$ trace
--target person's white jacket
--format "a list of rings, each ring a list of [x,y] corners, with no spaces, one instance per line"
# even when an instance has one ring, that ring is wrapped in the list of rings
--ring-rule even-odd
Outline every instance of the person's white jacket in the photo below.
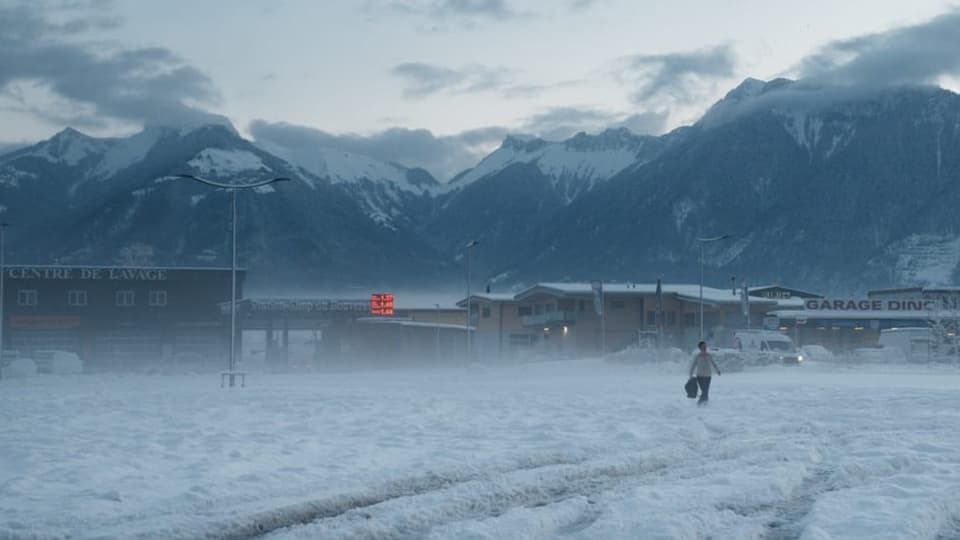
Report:
[[[698,376],[699,377],[710,377],[714,371],[720,376],[720,370],[710,354],[705,352],[698,352],[694,357],[690,367],[690,377]]]

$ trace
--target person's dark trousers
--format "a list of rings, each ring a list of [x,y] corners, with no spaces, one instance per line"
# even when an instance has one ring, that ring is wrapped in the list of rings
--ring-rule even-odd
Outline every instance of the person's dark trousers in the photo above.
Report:
[[[696,377],[700,390],[700,397],[697,404],[707,402],[709,398],[709,391],[711,380],[711,376],[698,376]]]

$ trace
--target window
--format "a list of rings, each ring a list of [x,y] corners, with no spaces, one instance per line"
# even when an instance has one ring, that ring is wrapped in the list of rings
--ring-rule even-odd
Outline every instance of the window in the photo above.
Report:
[[[148,302],[150,306],[167,306],[167,291],[163,290],[150,290],[149,293],[149,297]]]
[[[485,318],[490,318],[491,314],[491,310],[489,306],[484,306],[482,309],[482,317]]]
[[[134,291],[128,290],[122,290],[120,291],[116,291],[115,296],[115,302],[117,306],[133,306],[135,298]]]
[[[585,310],[585,301],[583,300],[579,300],[578,303],[578,311],[580,312],[584,312]]]
[[[656,324],[656,312],[652,310],[648,311],[647,310],[646,319],[646,325],[651,326],[657,325]]]
[[[611,309],[618,310],[624,309],[626,303],[622,300],[613,300],[610,302],[611,308]]]
[[[668,326],[672,326],[676,324],[676,312],[668,312],[666,315],[667,324]]]
[[[518,306],[518,316],[522,316],[520,317],[532,315],[532,310],[530,306]]]
[[[87,291],[83,290],[69,290],[68,293],[68,305],[73,306],[86,306],[88,301],[87,300]]]
[[[37,290],[31,290],[23,289],[18,291],[18,305],[23,306],[36,306],[38,302],[38,297]]]

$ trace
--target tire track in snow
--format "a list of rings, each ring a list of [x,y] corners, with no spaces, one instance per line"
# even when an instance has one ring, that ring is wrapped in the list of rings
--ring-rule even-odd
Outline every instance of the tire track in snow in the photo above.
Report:
[[[573,466],[586,461],[586,457],[567,454],[552,453],[538,456],[527,456],[516,459],[511,463],[482,469],[468,468],[453,470],[442,473],[432,472],[419,476],[405,478],[388,482],[376,488],[337,495],[257,513],[241,521],[237,520],[225,523],[211,524],[206,528],[212,532],[184,535],[168,535],[172,538],[203,538],[213,540],[244,540],[261,537],[275,530],[331,518],[356,510],[366,508],[399,498],[412,497],[445,489],[456,485],[485,479],[497,474],[507,474],[558,466]]]
[[[800,540],[805,525],[804,519],[810,512],[818,497],[835,489],[830,480],[833,474],[832,469],[825,467],[815,469],[803,479],[800,485],[788,499],[746,507],[731,505],[721,505],[720,509],[729,510],[741,516],[752,516],[760,513],[769,514],[773,516],[766,524],[761,540]]]
[[[654,455],[636,453],[594,460],[579,464],[566,464],[507,472],[489,477],[451,485],[442,489],[389,499],[373,505],[351,509],[334,516],[325,516],[299,530],[295,527],[289,531],[290,536],[361,539],[398,538],[419,538],[428,533],[433,527],[466,520],[496,517],[512,509],[541,507],[578,497],[586,498],[585,504],[592,505],[591,496],[640,480],[650,480],[654,483],[676,471],[684,472],[689,465],[709,455],[711,460],[722,461],[738,458],[739,452],[719,442],[727,437],[722,437],[705,443],[679,445],[673,448],[662,448]],[[570,534],[588,528],[600,515],[600,511],[588,509],[569,523],[560,524],[556,533]]]
[[[960,540],[960,516],[954,515],[948,522],[944,528],[935,538],[935,540]]]
[[[492,478],[461,483],[447,488],[405,497],[397,497],[371,506],[351,509],[338,515],[315,521],[302,530],[304,537],[375,539],[417,538],[424,536],[434,526],[470,519],[496,517],[514,508],[532,508],[549,505],[578,496],[585,497],[615,488],[620,485],[669,468],[677,463],[675,459],[664,456],[652,459],[636,457],[621,459],[603,463],[590,463],[579,465],[561,465],[531,470],[500,474]],[[588,527],[597,516],[585,515],[567,525],[574,530]],[[295,529],[290,531],[291,535],[298,533]]]

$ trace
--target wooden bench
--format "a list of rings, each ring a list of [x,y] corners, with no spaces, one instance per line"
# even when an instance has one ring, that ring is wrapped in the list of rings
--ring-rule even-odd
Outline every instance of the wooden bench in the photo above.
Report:
[[[236,377],[240,377],[241,383],[241,387],[245,387],[245,377],[248,372],[242,371],[225,371],[221,373],[221,389],[225,386],[226,381],[229,379],[229,386],[234,388],[235,384]]]

